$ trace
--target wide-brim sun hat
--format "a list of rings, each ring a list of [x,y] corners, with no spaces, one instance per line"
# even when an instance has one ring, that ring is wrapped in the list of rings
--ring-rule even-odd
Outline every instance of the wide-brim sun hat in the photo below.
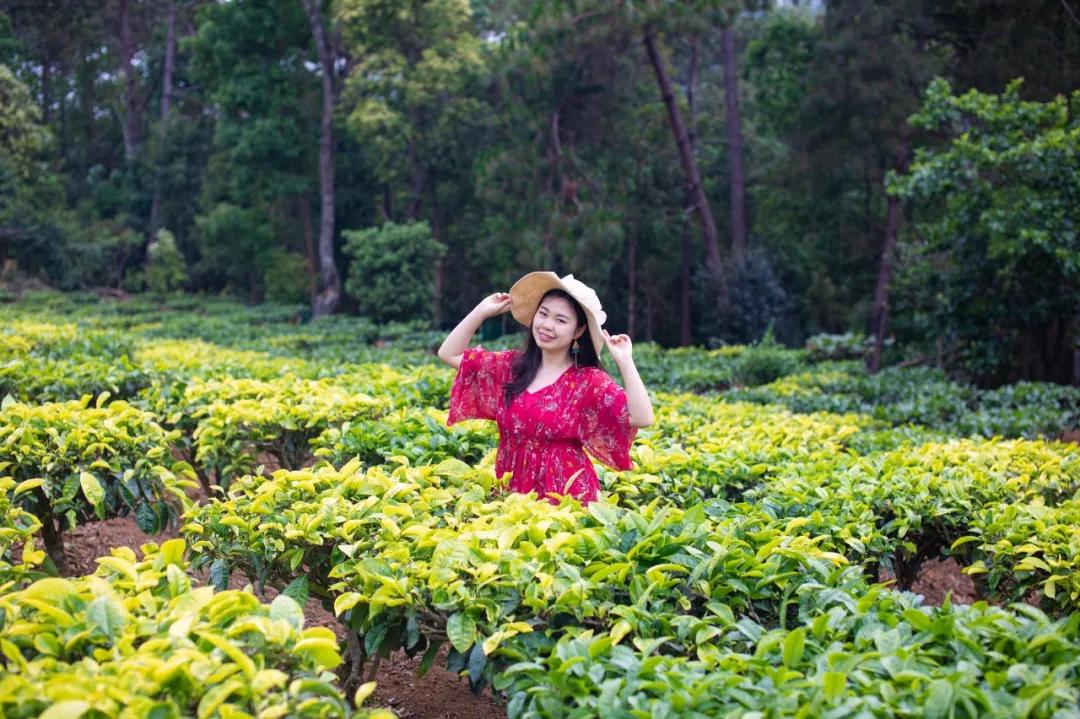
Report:
[[[561,289],[575,299],[585,311],[589,332],[598,357],[604,345],[604,341],[601,329],[606,319],[606,314],[603,310],[596,292],[571,274],[559,278],[556,273],[548,271],[537,271],[527,274],[514,283],[510,290],[511,302],[511,314],[522,325],[531,328],[533,318],[544,295],[552,289]]]

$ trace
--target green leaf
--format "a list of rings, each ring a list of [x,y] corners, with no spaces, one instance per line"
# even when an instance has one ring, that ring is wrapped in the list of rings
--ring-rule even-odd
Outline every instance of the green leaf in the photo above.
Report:
[[[87,702],[79,700],[68,700],[55,703],[50,706],[40,715],[40,719],[77,719],[85,714],[91,708]]]
[[[160,529],[158,525],[158,518],[152,507],[147,502],[140,503],[135,513],[135,518],[136,524],[140,530],[147,534],[156,534]]]
[[[358,688],[354,695],[354,705],[358,708],[362,706],[363,702],[373,694],[376,688],[376,682],[372,681],[363,684]]]
[[[824,673],[823,680],[824,693],[826,700],[831,701],[836,700],[845,690],[847,681],[846,672],[829,671]]]
[[[938,679],[931,683],[924,705],[926,719],[940,719],[948,715],[953,704],[954,692],[952,685],[944,679]]]
[[[792,669],[800,663],[804,652],[806,633],[805,629],[801,627],[790,632],[784,640],[782,659],[785,666]]]
[[[410,611],[407,616],[405,636],[405,648],[410,650],[417,645],[420,639],[420,629],[418,620],[414,611]]]
[[[223,591],[227,589],[230,575],[230,569],[229,564],[225,559],[218,558],[213,561],[210,566],[209,573],[210,580],[213,586],[219,591]]]
[[[309,595],[309,580],[307,575],[301,575],[288,584],[282,591],[282,595],[292,598],[301,608],[306,607]]]
[[[170,596],[174,598],[191,591],[191,585],[190,579],[184,571],[176,564],[169,564],[166,568],[166,574],[170,590]]]
[[[42,486],[44,483],[44,479],[40,478],[33,478],[35,479],[30,479],[20,482],[15,488],[13,492],[13,496],[16,497],[24,492],[32,490]]]
[[[85,471],[81,471],[79,475],[79,481],[84,495],[89,503],[98,511],[99,517],[103,519],[105,493],[103,488],[96,476],[89,472]]]
[[[270,609],[270,618],[276,620],[284,620],[297,630],[303,629],[304,617],[303,611],[299,603],[290,596],[283,593],[272,601]]]
[[[478,686],[482,678],[484,666],[486,666],[487,658],[480,643],[478,641],[473,647],[470,653],[468,662],[469,680],[475,691]]]
[[[475,641],[476,635],[476,625],[474,620],[466,614],[458,612],[448,619],[446,627],[447,638],[458,652],[464,654]]]
[[[909,608],[903,612],[903,618],[918,631],[924,632],[930,630],[933,623],[931,619],[923,612],[915,608]]]
[[[88,623],[97,628],[112,642],[123,632],[126,621],[123,609],[111,596],[101,596],[90,603],[85,610]]]

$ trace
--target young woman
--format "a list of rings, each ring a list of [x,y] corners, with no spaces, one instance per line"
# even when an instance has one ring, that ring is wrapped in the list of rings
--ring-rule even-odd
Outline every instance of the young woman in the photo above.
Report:
[[[515,283],[509,293],[496,293],[482,300],[447,337],[437,353],[441,359],[459,370],[451,392],[448,424],[475,418],[495,420],[499,428],[496,474],[512,473],[510,490],[524,493],[534,492],[555,502],[558,495],[570,494],[585,503],[596,500],[600,485],[586,452],[614,469],[631,469],[629,450],[638,429],[650,425],[653,417],[650,399],[633,362],[631,339],[626,335],[611,336],[601,328],[606,316],[594,291],[570,275],[560,278],[552,272],[532,272]],[[496,352],[467,347],[483,321],[509,310],[516,319],[530,330],[523,350]],[[625,391],[600,366],[599,355],[605,344],[621,374]]]

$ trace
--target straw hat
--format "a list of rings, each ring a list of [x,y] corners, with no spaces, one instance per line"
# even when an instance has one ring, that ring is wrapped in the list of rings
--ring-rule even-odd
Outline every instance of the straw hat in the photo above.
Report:
[[[531,327],[533,318],[545,293],[553,289],[561,289],[575,299],[585,311],[589,331],[598,357],[604,345],[604,341],[601,328],[606,320],[606,315],[595,291],[569,274],[560,279],[555,273],[548,271],[538,271],[529,273],[518,280],[510,289],[511,303],[511,314],[517,321],[527,327]]]

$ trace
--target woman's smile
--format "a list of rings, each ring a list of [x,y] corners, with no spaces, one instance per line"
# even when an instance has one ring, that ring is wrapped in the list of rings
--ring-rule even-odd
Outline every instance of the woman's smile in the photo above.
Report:
[[[566,299],[556,297],[547,299],[540,304],[534,317],[532,328],[535,339],[538,345],[548,349],[557,351],[561,346],[569,346],[573,340],[577,323],[573,306]]]

